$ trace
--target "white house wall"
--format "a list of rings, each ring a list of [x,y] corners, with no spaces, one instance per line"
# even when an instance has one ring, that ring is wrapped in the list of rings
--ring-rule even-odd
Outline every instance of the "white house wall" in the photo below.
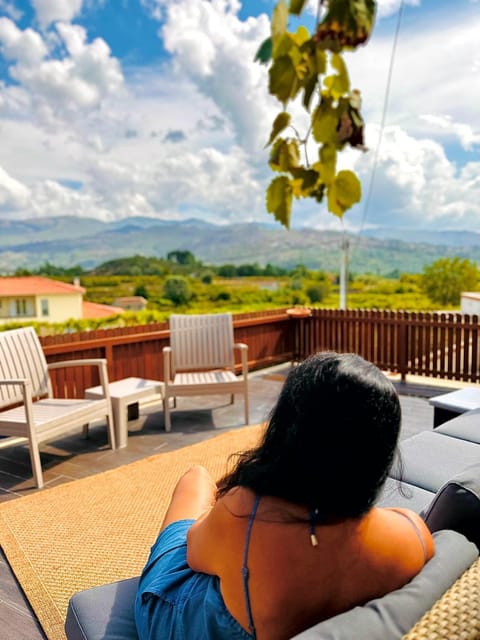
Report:
[[[16,321],[21,322],[29,321],[36,322],[64,322],[70,319],[81,319],[83,315],[82,304],[82,294],[73,293],[71,294],[53,294],[30,296],[12,296],[0,298],[0,323]],[[17,300],[25,300],[26,314],[17,315]],[[42,312],[42,300],[48,307],[48,314],[43,316]]]

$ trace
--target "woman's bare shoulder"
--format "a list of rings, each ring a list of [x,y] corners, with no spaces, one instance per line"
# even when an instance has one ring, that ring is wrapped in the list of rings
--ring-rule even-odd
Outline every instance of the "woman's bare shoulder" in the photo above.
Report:
[[[410,526],[412,531],[420,541],[424,550],[424,562],[428,561],[433,557],[435,550],[435,546],[433,536],[422,518],[416,513],[409,509],[397,507],[381,509],[398,531],[405,528],[405,522]]]
[[[244,521],[248,516],[252,501],[251,497],[253,494],[249,491],[240,487],[236,487],[217,500],[210,510],[195,522],[190,528],[187,538],[187,559],[190,567],[194,570],[218,575],[225,560],[225,553],[230,553],[234,547],[235,539],[241,540],[243,535]],[[223,543],[228,537],[229,545]]]

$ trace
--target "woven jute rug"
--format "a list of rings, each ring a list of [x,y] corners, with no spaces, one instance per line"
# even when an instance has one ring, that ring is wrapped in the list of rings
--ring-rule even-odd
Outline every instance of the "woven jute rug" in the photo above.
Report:
[[[63,627],[69,599],[75,591],[138,575],[146,561],[150,548],[156,537],[177,480],[192,464],[203,464],[217,480],[228,470],[230,454],[250,448],[257,443],[262,431],[262,425],[256,425],[234,430],[194,445],[170,452],[158,454],[116,469],[58,486],[0,505],[0,543],[9,562],[49,640],[65,640]]]

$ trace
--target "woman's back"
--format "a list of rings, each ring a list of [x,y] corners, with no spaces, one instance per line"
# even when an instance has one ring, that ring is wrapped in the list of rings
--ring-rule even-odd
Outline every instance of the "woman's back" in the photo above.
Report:
[[[364,517],[315,527],[316,547],[311,543],[307,509],[276,498],[262,497],[252,525],[248,551],[248,593],[257,638],[264,640],[289,638],[315,623],[400,587],[413,577],[433,554],[433,541],[419,517],[412,513],[413,522],[402,513],[391,510],[373,509]],[[255,495],[247,489],[235,488],[219,500],[207,516],[192,525],[188,536],[187,557],[191,569],[219,576],[221,593],[229,611],[245,630],[250,630],[242,569],[249,520],[255,501]]]
[[[204,469],[191,470],[178,484],[164,522],[170,537],[176,527],[181,535],[169,549],[161,533],[143,573],[137,599],[137,622],[141,639],[176,637],[177,631],[192,627],[193,637],[209,640],[226,637],[220,619],[243,640],[255,636],[261,640],[285,640],[315,623],[401,587],[418,573],[434,552],[432,537],[419,517],[407,511],[378,509],[373,507],[394,460],[401,421],[401,406],[394,386],[379,369],[357,355],[326,352],[312,356],[290,370],[258,446],[240,453],[234,467],[216,484]],[[170,620],[172,634],[164,634],[165,621]]]

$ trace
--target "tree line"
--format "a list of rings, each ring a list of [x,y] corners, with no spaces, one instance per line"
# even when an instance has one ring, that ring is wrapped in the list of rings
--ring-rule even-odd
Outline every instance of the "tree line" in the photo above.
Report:
[[[298,292],[304,287],[301,283],[306,284],[307,289],[304,296],[297,295],[298,303],[321,303],[338,283],[338,274],[328,274],[322,271],[311,270],[300,264],[291,269],[287,269],[270,264],[262,266],[257,263],[210,265],[206,265],[189,250],[175,250],[168,253],[165,258],[149,257],[139,255],[111,260],[103,263],[90,270],[85,270],[79,265],[71,267],[64,267],[53,265],[47,262],[35,269],[18,269],[14,275],[38,275],[65,280],[70,280],[75,277],[128,276],[132,277],[151,276],[159,276],[164,280],[163,296],[177,306],[187,304],[193,297],[191,282],[192,278],[206,285],[212,284],[215,279],[258,278],[287,278],[291,289]],[[479,285],[479,269],[475,262],[454,256],[442,258],[424,267],[423,273],[410,277],[410,284],[414,281],[420,290],[434,303],[444,306],[459,306],[462,291],[475,291]],[[133,293],[149,299],[149,293],[145,284],[139,283]],[[350,274],[350,287],[354,289],[361,280],[361,276]],[[230,294],[225,291],[219,291],[220,300],[228,301]],[[391,274],[393,280],[402,280],[402,274]],[[405,278],[399,288],[404,288]]]

